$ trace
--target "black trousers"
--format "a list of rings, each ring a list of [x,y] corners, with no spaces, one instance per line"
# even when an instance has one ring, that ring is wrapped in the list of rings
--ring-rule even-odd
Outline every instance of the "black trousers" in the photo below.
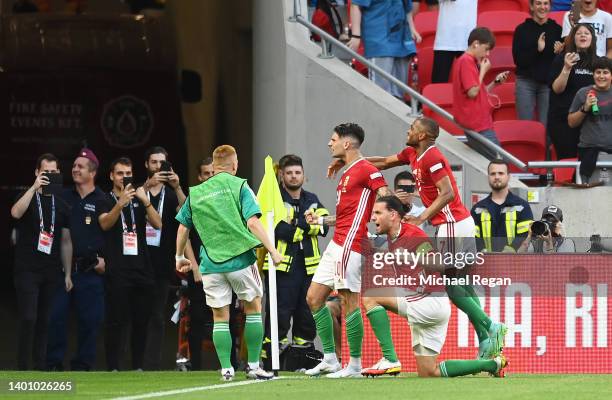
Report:
[[[57,271],[33,272],[20,270],[19,266],[15,269],[14,282],[17,294],[19,317],[19,330],[17,364],[19,370],[29,370],[31,360],[35,370],[46,370],[46,358],[49,320],[53,297],[60,282]]]
[[[142,369],[143,365],[148,326],[155,294],[155,286],[131,286],[115,283],[107,285],[106,290],[106,338],[105,345],[107,366],[108,370],[121,370],[123,356],[126,351],[128,328],[131,324],[130,341],[132,364],[132,369]]]
[[[450,81],[450,76],[454,60],[464,53],[461,51],[450,51],[434,50],[434,54],[432,74],[432,83],[446,83]]]
[[[549,112],[547,120],[547,134],[551,140],[555,148],[558,159],[569,158],[577,157],[578,146],[580,134],[580,128],[573,128],[569,127],[567,119],[568,111],[563,113],[558,111],[554,112]]]
[[[279,340],[285,339],[289,330],[292,327],[292,335],[294,339],[298,337],[307,341],[313,341],[316,336],[316,328],[315,323],[308,305],[306,302],[306,295],[312,280],[312,275],[307,275],[302,257],[302,262],[298,259],[296,259],[288,272],[277,272],[276,276],[277,286],[278,331]],[[265,337],[270,339],[270,333],[269,290],[266,290],[266,314]],[[293,318],[293,325],[290,324]]]
[[[162,357],[162,352],[165,330],[165,324],[170,318],[170,311],[167,304],[169,295],[170,285],[170,280],[158,278],[155,283],[153,302],[151,306],[151,316],[148,324],[147,341],[145,351],[144,368],[147,370],[157,370],[161,369]]]

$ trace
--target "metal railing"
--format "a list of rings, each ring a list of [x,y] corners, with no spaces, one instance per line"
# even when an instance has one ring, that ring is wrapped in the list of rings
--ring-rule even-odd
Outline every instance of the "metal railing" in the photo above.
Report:
[[[551,173],[552,168],[558,168],[563,167],[570,168],[574,168],[576,172],[575,175],[577,184],[582,184],[582,178],[579,172],[580,167],[581,163],[580,161],[532,161],[528,163],[528,168],[545,168]],[[596,167],[605,168],[612,168],[612,161],[599,161],[596,163]]]
[[[322,52],[320,57],[325,58],[333,57],[330,44],[340,47],[354,58],[376,72],[389,81],[394,84],[411,97],[419,102],[428,106],[432,111],[448,120],[463,130],[470,137],[489,149],[496,152],[509,163],[514,165],[518,168],[525,171],[527,170],[527,165],[519,159],[499,146],[491,142],[478,133],[463,127],[455,121],[454,116],[404,83],[374,64],[366,58],[349,48],[343,43],[315,25],[300,15],[298,0],[294,0],[294,4],[293,15],[289,17],[289,21],[298,23],[304,26],[309,30],[317,34],[321,39]],[[412,112],[415,116],[416,111],[413,107]]]

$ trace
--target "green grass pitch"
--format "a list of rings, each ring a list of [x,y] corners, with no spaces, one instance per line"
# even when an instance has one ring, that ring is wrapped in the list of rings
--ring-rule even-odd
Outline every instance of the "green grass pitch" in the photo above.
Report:
[[[265,382],[247,383],[242,372],[238,372],[235,380],[230,383],[222,383],[218,372],[139,372],[46,373],[1,371],[0,376],[1,388],[0,399],[109,399],[132,396],[143,398],[194,399],[292,400],[381,399],[423,400],[427,399],[444,400],[491,400],[510,399],[517,400],[540,399],[593,399],[602,400],[612,398],[612,375],[536,375],[514,374],[502,379],[491,378],[483,375],[448,379],[421,379],[412,374],[403,374],[398,377],[384,377],[365,379],[332,380],[325,378],[306,378],[302,375],[281,372],[281,379]],[[59,380],[71,380],[75,386],[75,391],[68,393],[7,393],[7,382],[22,380],[40,381]]]

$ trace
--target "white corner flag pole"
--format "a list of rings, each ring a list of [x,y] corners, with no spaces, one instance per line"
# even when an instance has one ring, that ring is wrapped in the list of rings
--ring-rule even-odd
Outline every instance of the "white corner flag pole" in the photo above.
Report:
[[[271,346],[272,368],[274,372],[280,370],[279,355],[278,321],[277,302],[276,266],[274,264],[270,253],[268,253],[268,272],[269,280],[268,285],[269,297],[268,295],[270,318]],[[275,245],[274,224],[274,212],[270,210],[267,214],[267,232],[272,244]]]

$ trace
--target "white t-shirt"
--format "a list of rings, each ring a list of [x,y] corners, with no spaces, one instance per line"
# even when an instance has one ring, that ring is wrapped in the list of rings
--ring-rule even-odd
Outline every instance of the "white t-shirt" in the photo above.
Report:
[[[477,0],[439,0],[439,10],[436,35],[433,50],[456,51],[465,51],[468,47],[467,43],[470,32],[476,27],[477,21]]]
[[[586,17],[581,14],[579,22],[591,24],[595,31],[597,39],[596,46],[597,44],[597,55],[601,57],[606,56],[607,52],[607,39],[612,37],[612,15],[602,10],[597,9],[596,13],[591,16]],[[566,12],[563,18],[562,37],[566,37],[571,32],[571,26],[569,20],[569,12]]]

